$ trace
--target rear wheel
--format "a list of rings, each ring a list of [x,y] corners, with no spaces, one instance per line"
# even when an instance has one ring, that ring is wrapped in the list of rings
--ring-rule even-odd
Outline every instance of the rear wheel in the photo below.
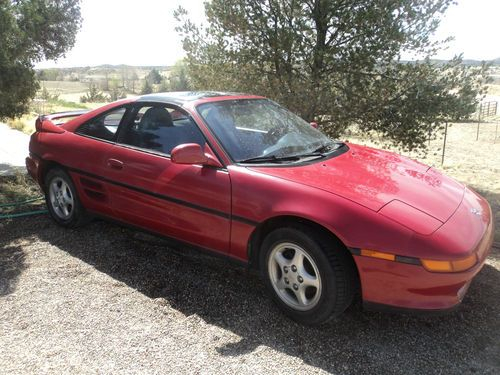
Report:
[[[262,277],[274,300],[287,316],[300,323],[312,325],[320,324],[341,313],[349,306],[353,298],[355,287],[353,280],[354,271],[352,262],[342,249],[328,237],[318,233],[307,227],[278,228],[267,235],[262,245],[260,256],[260,268]]]
[[[88,217],[82,205],[81,204],[74,185],[69,175],[60,168],[50,169],[45,178],[45,196],[47,207],[52,218],[60,225],[67,227],[75,227],[83,224],[88,221]]]

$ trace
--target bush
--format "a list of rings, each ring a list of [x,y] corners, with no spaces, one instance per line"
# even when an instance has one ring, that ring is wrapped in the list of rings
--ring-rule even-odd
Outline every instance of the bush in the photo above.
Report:
[[[110,97],[103,94],[103,92],[99,90],[96,84],[92,83],[90,83],[88,92],[84,95],[80,97],[80,101],[83,103],[93,103],[106,102],[110,100]]]
[[[47,101],[54,101],[59,99],[59,95],[58,93],[52,94],[49,91],[44,85],[39,95],[37,96],[41,99]]]
[[[124,89],[123,88],[113,87],[110,89],[109,96],[109,97],[111,101],[115,101],[121,99],[126,98],[126,94]]]

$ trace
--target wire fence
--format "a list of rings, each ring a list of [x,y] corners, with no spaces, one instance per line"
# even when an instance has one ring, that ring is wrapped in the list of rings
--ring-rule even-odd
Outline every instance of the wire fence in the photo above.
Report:
[[[478,113],[477,131],[476,140],[480,139],[479,138],[480,127],[481,121],[485,122],[484,121],[492,118],[497,115],[498,103],[499,102],[493,101],[487,101],[489,102],[484,102],[480,103],[477,113]],[[495,135],[495,142],[497,137],[497,136],[497,132]]]
[[[498,102],[496,101],[481,102],[476,113],[477,119],[476,141],[479,141],[481,125],[482,124],[488,123],[488,125],[494,124],[495,128],[493,143],[496,143],[498,138],[499,138],[498,134],[500,118],[497,114],[498,112]],[[446,146],[448,138],[448,122],[445,123],[442,151],[441,164],[442,166],[444,163],[446,150]]]

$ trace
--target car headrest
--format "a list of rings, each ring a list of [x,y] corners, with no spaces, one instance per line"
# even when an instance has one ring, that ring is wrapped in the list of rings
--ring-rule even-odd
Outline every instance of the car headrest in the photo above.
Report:
[[[160,128],[161,127],[167,127],[174,126],[173,123],[172,118],[169,112],[165,108],[157,107],[152,107],[145,112],[141,119],[140,126],[143,129],[147,129],[151,130]]]

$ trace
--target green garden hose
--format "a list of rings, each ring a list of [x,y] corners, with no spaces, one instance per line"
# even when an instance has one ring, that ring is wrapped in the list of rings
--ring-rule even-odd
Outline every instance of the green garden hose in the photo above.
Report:
[[[4,214],[0,214],[0,219],[8,219],[22,217],[35,215],[44,214],[48,212],[47,210],[33,210],[35,211],[31,211],[19,213]],[[39,198],[34,198],[22,201],[12,202],[8,203],[0,204],[0,208],[10,207],[14,207],[26,205],[26,204],[42,200],[45,198],[43,197],[37,197]]]
[[[20,217],[29,216],[35,215],[48,213],[48,211],[46,210],[38,210],[34,211],[30,211],[21,213],[9,214],[4,215],[0,215],[0,219],[7,219]]]
[[[42,200],[45,198],[43,197],[39,197],[37,198],[30,199],[23,201],[12,202],[10,203],[0,204],[0,207],[6,207],[17,206],[37,201]]]

